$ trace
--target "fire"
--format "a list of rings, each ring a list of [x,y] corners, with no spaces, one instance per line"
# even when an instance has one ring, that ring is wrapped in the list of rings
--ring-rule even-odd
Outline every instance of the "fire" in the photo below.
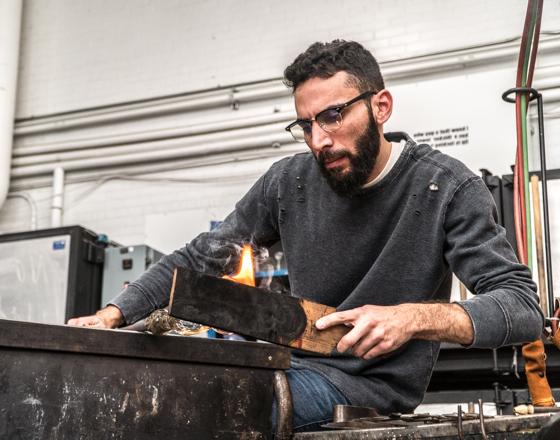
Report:
[[[224,278],[232,281],[250,286],[255,286],[255,281],[253,263],[253,254],[251,246],[247,244],[245,244],[242,251],[239,271],[234,275],[229,276],[227,275],[222,278]]]

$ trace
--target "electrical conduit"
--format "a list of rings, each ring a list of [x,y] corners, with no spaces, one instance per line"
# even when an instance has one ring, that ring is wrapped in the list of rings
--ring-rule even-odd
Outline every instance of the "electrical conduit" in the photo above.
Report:
[[[1,0],[0,5],[0,208],[6,199],[10,182],[10,172],[13,137],[15,105],[21,24],[22,10],[22,0]]]

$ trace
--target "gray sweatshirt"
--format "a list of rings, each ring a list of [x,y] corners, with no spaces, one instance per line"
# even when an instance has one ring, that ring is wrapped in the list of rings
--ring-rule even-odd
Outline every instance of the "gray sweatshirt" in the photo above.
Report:
[[[264,247],[281,240],[287,264],[292,294],[344,310],[368,304],[391,305],[408,302],[449,301],[452,271],[476,295],[471,299],[459,303],[471,318],[474,330],[473,347],[488,348],[534,340],[542,334],[543,318],[537,303],[536,288],[528,268],[520,264],[505,237],[505,230],[496,223],[496,207],[483,181],[460,162],[426,145],[417,145],[403,133],[385,134],[389,141],[407,140],[405,148],[393,168],[380,182],[353,198],[340,197],[333,192],[321,174],[311,153],[298,154],[275,163],[254,185],[240,201],[218,230],[201,234],[183,248],[163,258],[111,302],[121,309],[128,324],[168,304],[172,270],[179,265],[216,275],[233,272],[237,264],[239,246],[243,241]],[[293,368],[306,367],[323,374],[355,405],[373,406],[382,412],[410,411],[421,402],[439,352],[439,342],[413,340],[389,355],[366,361],[339,352],[327,357],[293,352]]]

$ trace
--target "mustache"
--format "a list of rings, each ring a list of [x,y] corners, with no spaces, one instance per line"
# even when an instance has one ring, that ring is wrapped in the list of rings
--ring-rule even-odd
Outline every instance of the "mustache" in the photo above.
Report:
[[[323,165],[327,162],[331,162],[345,157],[350,157],[349,153],[345,151],[340,151],[322,150],[324,151],[320,151],[317,157],[317,161],[322,165]]]

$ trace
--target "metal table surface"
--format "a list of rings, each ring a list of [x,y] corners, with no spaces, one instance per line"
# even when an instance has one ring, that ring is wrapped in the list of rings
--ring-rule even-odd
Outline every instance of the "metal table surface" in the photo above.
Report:
[[[385,439],[398,440],[427,439],[450,440],[459,439],[457,425],[452,423],[442,423],[440,424],[429,424],[412,428],[387,428],[335,430],[294,434],[294,440],[379,440]],[[540,429],[548,423],[557,421],[560,416],[556,413],[548,413],[525,416],[497,416],[484,422],[487,438],[493,440],[522,440],[537,439]],[[478,420],[469,420],[462,423],[464,438],[471,440],[483,440],[484,436],[481,431],[480,424]],[[559,437],[553,435],[553,437],[546,437],[546,439]]]
[[[0,320],[0,438],[21,439],[94,439],[213,438],[249,439],[269,438],[270,433],[270,414],[273,396],[273,376],[275,370],[290,368],[290,350],[275,345],[209,339],[151,335],[119,330],[104,330]]]

